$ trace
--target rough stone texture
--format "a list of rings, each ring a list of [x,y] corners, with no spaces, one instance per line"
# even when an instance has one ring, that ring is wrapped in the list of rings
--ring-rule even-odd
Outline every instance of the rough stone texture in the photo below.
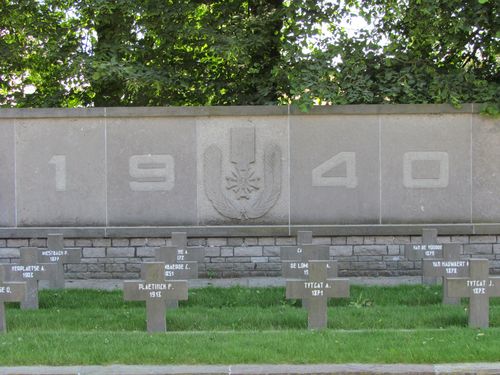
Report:
[[[214,241],[210,238],[190,238],[188,242],[205,244],[226,243],[225,246],[210,246],[206,248],[206,255],[203,263],[199,265],[199,277],[219,278],[261,276],[281,276],[281,260],[279,256],[280,247],[277,243],[295,243],[295,237],[268,237],[224,238],[219,237]],[[170,242],[170,238],[139,239],[135,238],[118,238],[111,240],[107,238],[93,238],[87,239],[74,238],[65,240],[66,247],[82,249],[81,264],[65,264],[66,278],[82,279],[91,278],[110,278],[123,279],[139,277],[140,263],[153,260],[155,248]],[[339,276],[412,276],[421,274],[421,262],[410,261],[405,258],[402,249],[409,236],[384,236],[377,238],[373,236],[327,237],[323,236],[321,241],[330,242],[330,259],[339,261]],[[500,274],[500,245],[499,236],[460,236],[460,242],[464,244],[465,257],[479,257],[490,259],[490,274]],[[29,243],[43,242],[44,239],[21,239],[12,240],[0,239],[0,263],[11,263],[19,261],[19,247]],[[420,243],[420,237],[411,236],[411,243]],[[450,238],[449,236],[440,236],[438,242]],[[261,245],[242,246],[243,242]],[[381,238],[387,238],[387,243],[381,244]],[[274,243],[263,247],[262,243]],[[130,244],[128,246],[112,246],[114,245]]]

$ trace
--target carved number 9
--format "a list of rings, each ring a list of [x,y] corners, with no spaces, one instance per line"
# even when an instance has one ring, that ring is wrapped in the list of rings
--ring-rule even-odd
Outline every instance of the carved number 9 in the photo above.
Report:
[[[175,169],[174,160],[171,155],[133,155],[129,160],[129,172],[130,176],[138,180],[129,183],[130,189],[133,191],[144,191],[148,192],[157,191],[169,191],[173,189],[175,182]]]

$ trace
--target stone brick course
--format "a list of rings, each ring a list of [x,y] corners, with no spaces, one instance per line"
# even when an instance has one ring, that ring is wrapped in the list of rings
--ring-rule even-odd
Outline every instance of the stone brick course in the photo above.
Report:
[[[189,246],[200,245],[206,247],[205,262],[199,265],[199,277],[208,277],[281,276],[280,245],[296,245],[296,237],[240,237],[188,238]],[[330,245],[330,258],[339,262],[339,276],[389,276],[420,275],[421,263],[407,260],[404,256],[404,245],[410,243],[421,243],[421,236],[344,236],[330,237],[323,236],[314,238],[314,243]],[[82,250],[82,260],[80,264],[65,264],[66,277],[75,279],[92,278],[115,278],[126,279],[139,277],[141,261],[153,261],[155,247],[171,245],[171,238],[95,238],[91,239],[69,238],[64,240],[66,248],[78,248]],[[486,258],[490,260],[492,274],[500,274],[500,236],[477,236],[439,236],[439,243],[456,242],[464,243],[464,256]],[[20,247],[27,246],[46,247],[46,238],[31,238],[29,239],[0,239],[0,263],[10,263],[18,261]]]

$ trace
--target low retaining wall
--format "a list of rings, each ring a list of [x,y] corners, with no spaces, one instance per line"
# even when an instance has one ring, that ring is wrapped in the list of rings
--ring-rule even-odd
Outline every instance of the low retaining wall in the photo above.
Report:
[[[337,236],[333,237],[314,237],[313,243],[330,245],[330,257],[339,262],[339,275],[344,276],[389,276],[420,275],[421,261],[408,261],[404,256],[404,244],[421,242],[421,236]],[[197,245],[207,246],[205,262],[199,266],[199,277],[206,277],[281,276],[280,245],[296,245],[296,237],[231,237],[229,238],[190,238],[188,244],[192,246]],[[171,245],[170,238],[75,238],[65,240],[65,247],[82,249],[82,263],[66,265],[66,277],[75,279],[92,278],[100,279],[115,278],[122,279],[139,278],[140,262],[153,259],[155,247]],[[466,256],[490,259],[491,274],[500,274],[500,236],[490,235],[483,236],[471,235],[441,236],[437,239],[441,243],[456,242],[463,243]],[[9,239],[0,241],[0,264],[17,261],[20,247],[27,246],[46,247],[46,239]]]

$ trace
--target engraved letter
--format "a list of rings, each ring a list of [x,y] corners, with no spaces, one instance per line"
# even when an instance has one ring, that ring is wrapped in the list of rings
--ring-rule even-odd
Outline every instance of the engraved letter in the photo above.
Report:
[[[358,184],[356,173],[356,154],[353,152],[340,152],[328,160],[313,169],[312,174],[312,186],[316,187],[335,186],[342,186],[351,189],[356,188]],[[339,177],[325,177],[324,175],[333,168],[343,164],[344,162],[346,166],[346,175]]]
[[[169,191],[173,189],[175,181],[175,171],[174,160],[171,155],[132,155],[129,160],[129,173],[131,177],[140,180],[130,182],[129,184],[131,191],[145,191],[149,192],[156,191]]]
[[[446,188],[449,183],[449,158],[447,152],[408,152],[404,154],[403,163],[403,183],[405,188]],[[439,163],[439,175],[432,178],[413,178],[413,161],[435,161]]]

